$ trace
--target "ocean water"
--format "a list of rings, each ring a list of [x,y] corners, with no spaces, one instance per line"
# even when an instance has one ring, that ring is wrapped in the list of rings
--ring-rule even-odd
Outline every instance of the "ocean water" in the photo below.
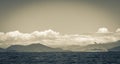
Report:
[[[27,53],[28,52],[24,53],[26,52],[16,52],[18,53],[14,52],[3,52],[1,53],[0,54],[0,64],[120,64],[120,52],[43,52],[37,53],[38,52],[29,53],[31,52]]]

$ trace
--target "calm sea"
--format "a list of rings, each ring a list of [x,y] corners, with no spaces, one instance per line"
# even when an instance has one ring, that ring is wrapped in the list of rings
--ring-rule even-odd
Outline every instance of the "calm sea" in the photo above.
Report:
[[[120,64],[120,52],[42,52],[38,53],[36,52],[30,53],[32,52],[28,53],[22,52],[15,53],[17,52],[4,52],[0,53],[0,64]]]

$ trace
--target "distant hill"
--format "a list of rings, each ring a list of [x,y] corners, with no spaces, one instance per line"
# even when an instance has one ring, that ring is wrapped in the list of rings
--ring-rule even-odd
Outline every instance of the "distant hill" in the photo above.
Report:
[[[95,52],[93,51],[97,52],[96,51],[100,52],[109,51],[109,49],[120,46],[120,41],[116,41],[118,42],[113,42],[102,44],[93,44],[83,47],[83,51],[92,51]]]
[[[7,48],[6,50],[14,50],[16,52],[61,52],[65,51],[59,48],[53,48],[40,44],[32,44],[30,45],[25,46],[21,45],[13,45]]]
[[[112,48],[120,46],[120,41],[116,41],[118,42],[111,42],[103,44],[96,44],[98,43],[87,45],[88,46],[83,46],[75,45],[64,47],[66,50],[72,50],[74,52],[106,52],[110,50],[108,49],[112,49]]]
[[[27,46],[23,45],[13,45],[5,49],[1,48],[0,47],[0,52],[100,52],[115,51],[120,51],[120,41],[116,41],[118,42],[111,42],[103,44],[97,44],[97,43],[85,46],[73,45],[60,48],[52,48],[41,44],[37,44],[25,45]]]
[[[1,48],[0,47],[0,52],[16,52],[13,50],[9,50]]]
[[[109,51],[120,51],[120,46],[116,47],[109,49]]]
[[[5,52],[6,50],[2,48],[0,48],[0,52]]]

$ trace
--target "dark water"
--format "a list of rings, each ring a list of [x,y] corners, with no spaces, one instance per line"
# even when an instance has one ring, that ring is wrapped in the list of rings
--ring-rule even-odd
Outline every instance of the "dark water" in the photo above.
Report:
[[[97,53],[98,52],[94,53],[76,52],[50,52],[34,53],[19,53],[11,52],[7,53],[3,52],[5,53],[0,53],[0,64],[120,64],[120,52],[103,52],[99,53],[101,52]]]

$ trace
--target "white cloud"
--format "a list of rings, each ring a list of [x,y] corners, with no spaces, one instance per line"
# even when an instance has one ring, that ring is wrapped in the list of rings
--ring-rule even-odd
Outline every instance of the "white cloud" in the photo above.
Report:
[[[104,28],[98,30],[98,31],[103,33],[98,33],[94,35],[95,34],[80,35],[76,34],[70,35],[71,34],[62,35],[58,32],[51,30],[51,29],[43,31],[35,31],[31,33],[22,33],[18,31],[7,32],[7,33],[0,32],[0,45],[6,47],[8,46],[17,44],[26,45],[34,43],[39,43],[44,44],[50,46],[56,45],[56,47],[59,46],[75,45],[80,45],[82,46],[90,44],[94,44],[95,42],[100,43],[114,42],[120,40],[120,34],[118,33],[112,33],[108,34],[110,33],[107,34],[107,32],[110,32],[105,28],[106,29],[102,29]]]
[[[109,30],[107,28],[103,27],[101,28],[99,28],[97,32],[98,33],[109,33]]]
[[[119,27],[116,31],[116,32],[120,32],[120,28]]]
[[[42,32],[36,31],[35,30],[32,34],[31,32],[31,35],[34,36],[38,38],[51,38],[49,39],[54,38],[55,38],[60,35],[59,32],[56,32],[50,29],[49,30],[41,31]]]
[[[4,35],[4,33],[2,32],[0,32],[0,41],[4,41],[5,40]]]

